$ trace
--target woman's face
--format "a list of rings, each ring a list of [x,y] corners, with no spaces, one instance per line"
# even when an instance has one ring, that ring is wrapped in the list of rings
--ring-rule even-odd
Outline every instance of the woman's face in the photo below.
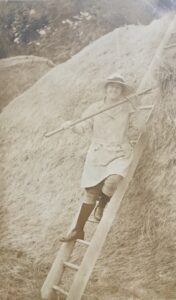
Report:
[[[121,85],[115,84],[108,84],[106,90],[106,104],[107,102],[109,103],[113,103],[117,101],[120,97],[122,95],[122,91],[123,89]]]

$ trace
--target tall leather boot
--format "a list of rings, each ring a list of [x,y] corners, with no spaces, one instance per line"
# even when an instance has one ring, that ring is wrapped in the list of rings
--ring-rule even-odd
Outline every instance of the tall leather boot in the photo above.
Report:
[[[94,218],[98,221],[100,221],[103,215],[104,210],[106,206],[110,200],[110,197],[102,193],[102,196],[100,200],[99,201],[99,202],[94,211]]]
[[[89,204],[83,203],[81,207],[80,211],[75,228],[65,237],[61,237],[63,238],[59,239],[63,242],[69,242],[78,239],[84,239],[84,226],[89,217],[95,206],[94,204]]]

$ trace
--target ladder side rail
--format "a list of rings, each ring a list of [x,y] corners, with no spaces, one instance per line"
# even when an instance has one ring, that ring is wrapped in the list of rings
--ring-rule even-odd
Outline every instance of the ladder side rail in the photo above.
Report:
[[[148,84],[149,83],[150,85],[151,75],[153,74],[157,64],[158,63],[167,44],[168,43],[172,33],[173,32],[175,31],[176,23],[176,13],[173,13],[173,18],[172,18],[168,27],[164,34],[164,35],[160,43],[157,48],[154,56],[141,82],[138,87],[137,92],[144,89]]]
[[[50,270],[47,276],[41,289],[41,296],[43,300],[48,300],[52,299],[54,295],[53,286],[58,284],[59,283],[63,273],[65,267],[64,266],[64,262],[68,261],[74,248],[75,242],[77,241],[72,241],[74,242],[64,243],[62,244],[59,251],[58,252]],[[70,227],[68,232],[73,229],[76,221],[79,214],[79,210],[78,212],[74,218],[74,219]]]
[[[51,268],[43,285],[41,291],[41,295],[42,299],[47,300],[48,300],[52,299],[54,295],[53,286],[58,284],[58,283],[60,280],[65,267],[64,266],[64,262],[68,260],[69,259],[74,247],[74,242],[67,244],[63,244],[60,249],[53,263]]]

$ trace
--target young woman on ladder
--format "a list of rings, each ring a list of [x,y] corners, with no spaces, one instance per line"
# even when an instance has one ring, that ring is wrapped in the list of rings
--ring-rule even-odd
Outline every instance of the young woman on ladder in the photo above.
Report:
[[[81,183],[81,187],[85,188],[85,197],[74,229],[67,235],[59,239],[63,242],[69,242],[78,239],[84,239],[84,226],[93,210],[94,210],[94,216],[97,220],[101,220],[103,213],[105,207],[114,193],[119,183],[126,175],[129,167],[133,159],[133,150],[128,137],[128,129],[130,113],[134,112],[134,108],[129,101],[123,103],[118,105],[112,109],[107,109],[122,100],[134,90],[124,81],[123,77],[117,74],[115,74],[107,78],[105,85],[105,97],[103,101],[100,101],[90,106],[82,116],[85,117],[105,109],[104,113],[98,114],[94,117],[87,120],[83,123],[75,126],[73,130],[79,134],[84,134],[90,127],[92,131],[92,141],[88,151],[84,167]],[[66,128],[70,121],[63,124]],[[96,201],[98,201],[98,205],[96,207]]]

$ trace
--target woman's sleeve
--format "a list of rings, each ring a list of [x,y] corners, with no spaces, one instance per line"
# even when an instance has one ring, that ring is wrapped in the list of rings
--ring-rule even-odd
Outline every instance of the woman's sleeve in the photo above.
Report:
[[[135,113],[137,111],[137,107],[134,105],[136,104],[134,104],[130,101],[128,101],[127,105],[128,109],[127,107],[129,114]]]
[[[76,133],[80,134],[81,135],[93,129],[93,117],[91,117],[91,114],[93,114],[92,110],[90,107],[82,114],[81,119],[83,119],[88,117],[88,119],[84,121],[83,121],[79,124],[75,125],[72,130]]]
[[[144,127],[144,118],[142,114],[141,113],[140,109],[134,105],[132,104],[134,103],[129,103],[129,113],[132,127],[136,128],[135,129],[135,130],[142,131]]]

